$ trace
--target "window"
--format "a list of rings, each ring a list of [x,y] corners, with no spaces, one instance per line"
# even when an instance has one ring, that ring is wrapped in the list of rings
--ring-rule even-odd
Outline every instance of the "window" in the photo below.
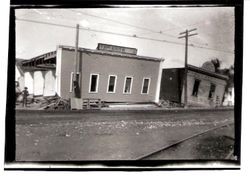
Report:
[[[196,79],[194,83],[192,95],[197,97],[199,89],[200,82],[201,81]]]
[[[73,92],[73,78],[74,72],[71,72],[70,81],[70,92]]]
[[[143,80],[142,89],[141,93],[144,94],[148,94],[149,90],[150,82],[150,78],[144,78]]]
[[[126,94],[131,94],[132,89],[132,85],[133,79],[132,77],[125,77],[125,80],[123,93]]]
[[[210,87],[209,95],[208,98],[211,99],[215,96],[214,95],[216,87],[214,84],[211,84]]]
[[[115,75],[109,75],[108,85],[107,90],[108,93],[115,93],[116,84],[116,80],[117,76]]]
[[[90,75],[90,79],[89,92],[92,93],[97,93],[98,91],[98,86],[99,78],[99,74],[92,74]]]
[[[70,81],[70,92],[73,92],[73,89],[77,87],[77,86],[74,86],[74,72],[71,72]],[[75,85],[78,85],[78,88],[80,84],[80,73],[77,73],[76,76],[76,81],[78,81],[78,84],[76,82]]]

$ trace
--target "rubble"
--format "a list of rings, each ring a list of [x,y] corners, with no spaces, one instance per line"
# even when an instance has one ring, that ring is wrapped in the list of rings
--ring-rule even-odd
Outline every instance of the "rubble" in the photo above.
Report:
[[[45,97],[38,99],[34,100],[36,101],[34,102],[41,103],[39,109],[48,110],[68,110],[70,109],[70,105],[69,101],[62,98],[56,95],[56,96],[49,97]]]
[[[183,107],[183,104],[175,102],[174,102],[167,100],[160,99],[158,105],[159,107],[166,108],[172,108]]]

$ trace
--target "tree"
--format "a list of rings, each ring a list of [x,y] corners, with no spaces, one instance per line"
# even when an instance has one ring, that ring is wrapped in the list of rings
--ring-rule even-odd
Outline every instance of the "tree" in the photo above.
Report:
[[[215,59],[211,59],[211,61],[213,64],[215,68],[215,71],[216,73],[220,71],[221,61],[217,58],[213,58]]]

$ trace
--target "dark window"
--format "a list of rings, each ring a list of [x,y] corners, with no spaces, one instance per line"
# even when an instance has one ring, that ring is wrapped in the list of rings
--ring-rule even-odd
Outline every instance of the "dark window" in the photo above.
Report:
[[[149,78],[145,78],[143,81],[142,94],[147,94],[148,93],[150,80]]]
[[[73,90],[73,77],[74,73],[72,72],[71,71],[70,82],[70,92],[74,91]]]
[[[91,74],[90,88],[90,92],[97,92],[98,84],[98,75],[96,74]]]
[[[209,95],[208,98],[211,99],[214,97],[215,90],[216,86],[213,84],[211,84],[210,87]]]
[[[116,80],[116,76],[109,76],[108,90],[108,92],[113,93],[115,92],[115,86]]]
[[[79,88],[80,82],[80,74],[78,73],[76,74],[73,72],[71,72],[70,83],[70,92],[74,92],[72,91],[77,88],[78,86]],[[76,75],[74,79],[74,74]],[[75,80],[77,81],[74,81]]]
[[[125,80],[124,93],[129,94],[131,93],[132,83],[132,77],[126,77]]]
[[[192,95],[195,96],[199,95],[198,94],[200,82],[201,81],[196,79],[194,83]]]

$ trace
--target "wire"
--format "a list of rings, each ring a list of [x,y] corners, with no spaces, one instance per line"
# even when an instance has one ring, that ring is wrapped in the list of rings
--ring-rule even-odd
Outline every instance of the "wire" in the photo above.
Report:
[[[127,37],[131,37],[141,39],[156,41],[170,43],[180,45],[185,45],[182,43],[172,41],[156,39],[145,37],[138,36],[134,34],[135,35],[131,35],[120,33],[112,32],[99,30],[87,28],[80,27],[79,29],[82,30],[84,30],[96,32],[109,34],[122,36]],[[26,19],[16,18],[16,20],[20,21],[24,21],[29,22],[41,24],[57,26],[62,27],[74,29],[76,28],[73,26],[66,25],[53,23],[49,22],[45,22],[34,20]]]
[[[90,14],[75,10],[71,10],[71,11],[83,14],[84,15],[97,18],[109,21],[120,24],[128,26],[139,29],[149,31],[147,32],[155,33],[168,36],[175,38],[176,38],[176,36],[164,33],[161,31],[157,31],[147,28],[139,26],[134,25],[119,21],[112,19],[102,17]]]
[[[201,21],[199,21],[195,23],[186,25],[181,27],[176,27],[163,30],[162,32],[171,31],[179,29],[185,29],[185,28],[190,26],[199,25],[206,24],[207,22],[203,20]],[[225,17],[227,18],[223,17],[226,19],[230,18],[234,18],[236,16],[232,15],[228,15],[228,16]]]
[[[192,47],[204,49],[215,51],[222,52],[226,53],[235,54],[234,52],[230,51],[217,49],[206,47],[205,47],[194,45],[191,44],[190,46]]]
[[[186,45],[183,43],[177,42],[165,40],[156,39],[152,38],[138,36],[134,34],[135,35],[130,35],[126,34],[113,32],[107,31],[98,30],[94,29],[80,27],[79,29],[82,30],[90,31],[94,32],[103,33],[114,35],[122,36],[126,37],[130,37],[140,39],[155,41],[160,42],[173,44],[178,45]],[[73,26],[66,25],[53,23],[49,22],[45,22],[34,20],[26,19],[16,18],[16,20],[21,21],[36,23],[41,24],[47,25],[51,25],[61,27],[75,29],[75,27]],[[218,49],[213,49],[213,48],[197,46],[192,44],[188,45],[195,48],[200,48],[210,50],[217,51],[221,52],[234,54],[234,52],[227,51]]]

